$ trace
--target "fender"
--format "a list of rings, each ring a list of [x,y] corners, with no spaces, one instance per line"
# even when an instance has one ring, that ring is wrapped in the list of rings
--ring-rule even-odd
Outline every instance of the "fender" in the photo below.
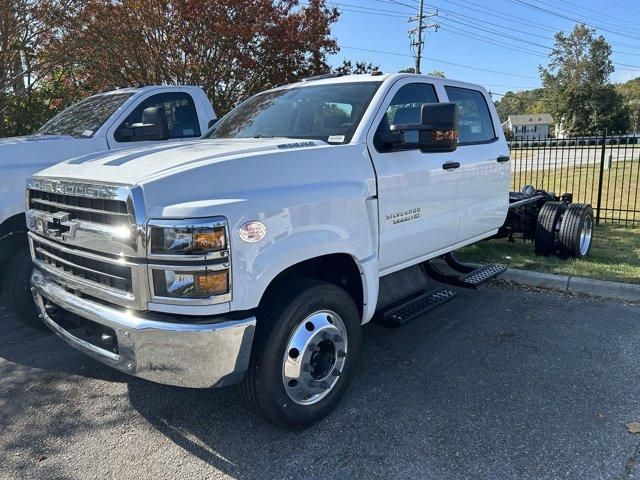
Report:
[[[370,219],[377,214],[377,205],[374,199],[367,200],[353,196],[305,204],[270,212],[264,212],[251,216],[244,215],[230,224],[233,273],[233,291],[232,310],[256,308],[269,285],[280,273],[293,266],[305,261],[331,254],[346,254],[352,257],[361,273],[364,298],[363,321],[370,320],[377,298],[378,278],[377,229]],[[267,227],[267,234],[263,240],[255,244],[246,243],[240,239],[239,232],[242,225],[251,220],[260,221]],[[334,212],[341,212],[340,217]]]

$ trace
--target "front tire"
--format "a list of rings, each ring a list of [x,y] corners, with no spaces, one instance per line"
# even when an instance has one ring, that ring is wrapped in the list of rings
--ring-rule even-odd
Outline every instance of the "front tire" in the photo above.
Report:
[[[250,408],[274,425],[289,430],[299,430],[309,427],[330,413],[337,405],[349,386],[360,347],[361,337],[360,315],[352,299],[343,289],[328,283],[312,280],[304,280],[285,285],[268,301],[268,305],[259,312],[257,329],[249,368],[240,386],[241,395]]]
[[[3,274],[2,283],[2,292],[3,302],[21,322],[30,327],[44,331],[50,331],[39,317],[31,292],[30,280],[33,269],[32,261],[28,247],[24,246],[17,250],[8,264]]]

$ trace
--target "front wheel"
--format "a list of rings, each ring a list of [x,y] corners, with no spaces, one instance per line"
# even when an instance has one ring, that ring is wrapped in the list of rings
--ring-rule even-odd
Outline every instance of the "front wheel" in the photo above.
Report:
[[[44,331],[50,331],[39,317],[31,292],[30,285],[30,279],[33,268],[32,261],[28,247],[24,246],[15,252],[3,273],[2,288],[3,303],[8,307],[17,318],[25,324],[33,328]]]
[[[272,424],[290,430],[303,429],[318,421],[334,409],[348,388],[360,347],[361,333],[360,316],[352,299],[345,291],[334,285],[313,280],[307,280],[284,286],[258,315],[258,323],[250,365],[240,388],[241,394],[250,407]]]

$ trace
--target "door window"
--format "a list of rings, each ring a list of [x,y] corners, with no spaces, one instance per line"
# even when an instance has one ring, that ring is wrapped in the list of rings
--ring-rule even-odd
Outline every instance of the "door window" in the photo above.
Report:
[[[459,145],[489,142],[495,140],[496,136],[491,115],[484,95],[480,91],[459,87],[445,86],[449,101],[457,104],[459,112]]]
[[[423,104],[433,103],[437,103],[438,99],[433,84],[417,83],[413,83],[402,86],[394,96],[378,128],[374,139],[374,143],[378,151],[384,151],[383,138],[390,133],[390,126],[396,124],[421,123],[421,108]]]
[[[127,130],[132,128],[133,125],[143,123],[143,114],[145,109],[150,108],[158,108],[163,111],[166,118],[170,139],[197,137],[201,135],[200,129],[195,106],[192,97],[186,93],[175,92],[173,93],[163,93],[154,95],[143,101],[120,125],[114,134],[114,137],[117,142],[123,142],[136,141],[124,134]]]

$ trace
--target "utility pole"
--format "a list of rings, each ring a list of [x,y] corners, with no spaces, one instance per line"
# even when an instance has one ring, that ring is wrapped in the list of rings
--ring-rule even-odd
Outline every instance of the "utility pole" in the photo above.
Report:
[[[409,18],[409,22],[417,22],[417,27],[409,31],[410,39],[414,34],[416,38],[412,38],[411,46],[415,48],[415,73],[421,73],[421,59],[424,45],[423,34],[426,29],[433,28],[436,33],[440,25],[433,22],[425,22],[430,18],[438,16],[438,10],[427,14],[424,13],[424,0],[420,0],[418,16]]]

